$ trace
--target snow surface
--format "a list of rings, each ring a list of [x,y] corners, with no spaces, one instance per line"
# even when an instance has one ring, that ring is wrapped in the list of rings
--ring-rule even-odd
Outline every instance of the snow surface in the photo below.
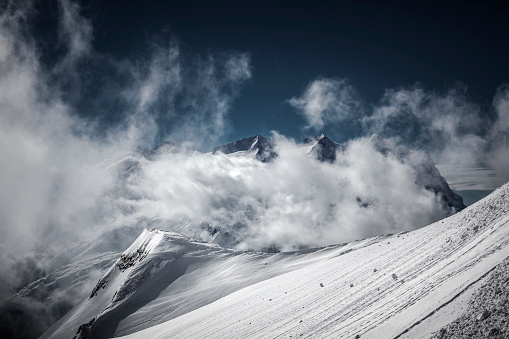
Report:
[[[362,338],[426,338],[462,314],[461,309],[490,272],[509,256],[509,183],[481,201],[446,219],[415,231],[360,240],[351,243],[297,252],[272,254],[252,252],[237,252],[193,240],[174,233],[147,229],[100,280],[95,295],[84,300],[45,334],[41,338],[68,338],[76,333],[80,325],[95,319],[91,327],[91,338],[117,337],[128,334],[125,338],[290,338],[355,338],[358,334]]]

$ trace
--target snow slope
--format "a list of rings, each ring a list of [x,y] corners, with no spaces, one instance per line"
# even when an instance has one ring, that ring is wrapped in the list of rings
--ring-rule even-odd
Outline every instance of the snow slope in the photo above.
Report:
[[[509,256],[509,183],[483,200],[446,219],[412,232],[377,237],[329,247],[298,252],[273,254],[225,250],[211,244],[196,242],[174,233],[153,230],[144,232],[98,283],[99,288],[47,332],[42,338],[66,338],[75,334],[80,324],[91,323],[90,327],[84,326],[91,338],[115,337],[131,333],[125,338],[195,338],[199,337],[228,338],[306,337],[311,338],[355,338],[358,334],[363,338],[426,338],[461,315],[465,305],[493,269]]]
[[[95,319],[92,338],[102,338],[117,333],[128,333],[152,326],[208,304],[244,287],[316,262],[333,255],[332,248],[343,247],[345,252],[358,244],[340,245],[329,248],[317,249],[299,252],[272,254],[257,252],[236,252],[205,243],[197,242],[175,233],[147,229],[99,281],[88,297],[42,336],[42,338],[63,338],[75,333],[80,325]]]
[[[145,228],[163,228],[196,237],[206,234],[203,238],[225,246],[235,246],[242,237],[244,232],[241,225],[209,224],[210,220],[201,216],[195,218],[195,214],[185,215],[190,219],[174,220],[136,215],[136,209],[142,196],[136,189],[139,178],[143,176],[143,172],[161,157],[170,154],[184,154],[186,151],[167,141],[151,151],[134,147],[128,151],[96,165],[108,169],[118,177],[111,194],[115,215],[107,218],[103,225],[97,225],[98,232],[104,229],[104,234],[96,234],[97,238],[72,244],[55,259],[44,274],[40,274],[9,300],[9,304],[0,308],[1,315],[5,319],[7,313],[21,319],[27,315],[40,320],[47,315],[48,321],[35,333],[39,334],[74,307],[81,298],[88,296],[97,281],[117,259],[121,253],[139,234]],[[234,157],[252,157],[262,161],[277,160],[273,141],[258,135],[234,143],[216,148],[216,152],[225,152]],[[332,162],[345,148],[322,135],[300,145],[302,152],[323,162]],[[416,162],[415,170],[419,174],[419,183],[426,188],[442,193],[447,198],[452,192],[431,161]],[[247,283],[231,289],[225,289],[228,293],[267,278],[261,274]],[[383,143],[381,150],[387,154],[394,151],[384,139],[378,138],[376,145]],[[275,266],[271,277],[288,271]],[[362,201],[358,198],[359,205],[364,208],[369,206],[370,200]],[[178,313],[172,313],[160,319],[168,320]],[[28,321],[22,327],[35,328]],[[76,326],[91,319],[80,319]],[[246,275],[250,274],[251,267],[246,266]],[[274,250],[275,246],[264,249]],[[401,154],[409,155],[407,150]],[[204,298],[208,304],[211,299]],[[142,327],[135,327],[136,331]],[[269,167],[274,164],[265,164]],[[21,313],[20,306],[24,307]]]
[[[509,256],[509,185],[506,184],[484,200],[449,218],[413,232],[361,241],[346,254],[341,248],[334,249],[335,255],[289,273],[256,284],[230,295],[204,307],[126,338],[168,338],[176,336],[190,338],[202,337],[225,338],[307,337],[338,338],[360,336],[364,338],[408,338],[427,337],[455,318],[443,313],[444,308],[454,306],[464,294],[499,264]],[[424,331],[419,325],[431,317],[436,320],[427,323]]]

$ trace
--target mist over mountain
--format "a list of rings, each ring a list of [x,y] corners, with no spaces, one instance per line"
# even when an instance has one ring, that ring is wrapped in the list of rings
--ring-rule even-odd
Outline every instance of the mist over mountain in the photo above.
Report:
[[[0,3],[0,314],[0,335],[15,338],[35,338],[93,292],[98,283],[144,230],[156,229],[199,251],[258,251],[262,257],[297,251],[301,256],[315,248],[414,230],[457,213],[509,180],[509,77],[505,65],[509,55],[501,43],[509,31],[503,16],[502,5],[471,4],[459,10],[449,5],[412,7],[416,2],[399,7],[365,3],[343,2],[320,6],[296,3],[291,6],[257,3],[253,5],[151,1],[150,5],[134,2],[123,4],[92,0],[7,0]],[[123,264],[144,257],[128,252]],[[214,292],[205,299],[225,296]]]
[[[151,150],[136,147],[117,160],[107,160],[98,165],[115,175],[114,184],[107,194],[118,214],[97,236],[73,245],[52,259],[52,266],[31,281],[3,306],[2,314],[14,323],[24,323],[38,334],[62,316],[93,287],[94,282],[116,259],[121,251],[145,228],[156,228],[169,230],[226,248],[272,252],[295,250],[346,242],[379,234],[411,230],[448,216],[464,208],[461,197],[453,193],[427,153],[409,150],[377,136],[354,141],[343,147],[322,135],[298,144],[275,133],[271,139],[258,135],[215,148],[209,153],[190,151],[172,142],[165,142]],[[36,318],[41,324],[29,317],[34,312],[39,314]]]
[[[229,250],[210,243],[200,242],[178,234],[154,229],[144,231],[118,258],[77,306],[40,338],[60,338],[76,331],[76,338],[106,338],[115,337],[140,338],[153,337],[170,338],[176,335],[191,337],[209,336],[217,339],[231,336],[254,337],[280,335],[330,338],[356,335],[369,338],[405,338],[452,337],[462,333],[480,337],[508,332],[507,315],[507,259],[509,254],[508,209],[509,187],[507,183],[491,195],[460,213],[415,231],[380,236],[327,247],[278,254]]]

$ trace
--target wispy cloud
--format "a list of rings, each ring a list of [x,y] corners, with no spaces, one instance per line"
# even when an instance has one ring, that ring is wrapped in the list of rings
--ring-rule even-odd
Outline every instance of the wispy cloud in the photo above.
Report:
[[[66,52],[64,57],[60,60],[62,68],[69,67],[73,67],[75,63],[92,52],[93,29],[90,21],[84,18],[80,12],[80,6],[76,3],[64,0],[58,0],[61,13],[60,12],[59,33],[60,42],[64,47]]]
[[[509,158],[509,150],[507,146],[507,127],[508,123],[507,86],[500,87],[495,94],[492,105],[484,105],[474,102],[468,95],[467,87],[459,84],[445,91],[431,91],[418,84],[397,89],[388,89],[378,103],[368,103],[360,99],[353,88],[343,80],[320,78],[311,82],[302,96],[293,98],[288,101],[308,120],[308,127],[317,129],[325,127],[341,129],[346,119],[351,123],[356,122],[363,127],[363,135],[379,134],[385,137],[390,138],[407,147],[426,150],[431,153],[436,163],[462,168],[489,166],[495,170],[496,174],[493,185],[499,185],[509,180],[509,173],[505,158]]]
[[[495,185],[501,185],[509,179],[509,88],[506,84],[498,89],[494,99],[493,104],[497,119],[492,130],[490,132],[490,146],[487,153],[487,161],[497,174],[495,178]]]
[[[188,81],[180,104],[181,109],[190,113],[182,116],[176,123],[175,127],[171,132],[171,139],[185,146],[205,150],[216,143],[231,129],[229,125],[228,113],[234,100],[239,93],[242,83],[251,78],[250,55],[246,53],[228,52],[213,54],[209,54],[206,59],[200,58],[194,59],[186,74]]]
[[[336,123],[346,119],[355,119],[360,112],[362,103],[355,89],[349,83],[347,79],[335,79],[321,78],[311,82],[300,97],[294,97],[288,100],[288,103],[295,108],[299,113],[305,117],[308,123],[306,127],[318,130],[322,128],[328,123]]]
[[[145,54],[119,59],[96,52],[93,47],[93,29],[90,21],[83,17],[78,3],[66,0],[58,0],[58,34],[54,35],[55,41],[39,44],[31,23],[37,14],[31,1],[3,3],[0,14],[0,185],[2,189],[0,196],[0,302],[19,287],[30,267],[16,264],[38,253],[39,260],[35,261],[41,270],[46,266],[45,260],[61,250],[71,242],[117,226],[121,222],[116,219],[122,212],[124,190],[118,188],[117,167],[99,164],[111,164],[128,156],[132,145],[152,146],[155,140],[173,139],[190,147],[207,148],[228,133],[229,110],[242,85],[251,75],[249,54],[233,52],[209,53],[205,56],[185,55],[175,39],[157,38],[150,40]],[[45,48],[56,48],[55,60],[42,62]],[[91,83],[90,76],[100,74]]]

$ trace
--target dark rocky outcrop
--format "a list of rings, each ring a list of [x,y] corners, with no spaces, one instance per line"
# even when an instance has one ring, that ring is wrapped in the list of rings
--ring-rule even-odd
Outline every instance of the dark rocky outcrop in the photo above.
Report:
[[[213,154],[216,154],[220,152],[226,154],[230,154],[241,151],[251,151],[255,152],[255,158],[263,162],[269,162],[276,158],[277,154],[274,150],[275,145],[273,139],[266,138],[260,135],[254,135],[256,136],[241,139],[229,144],[224,145],[215,147],[212,151]]]

